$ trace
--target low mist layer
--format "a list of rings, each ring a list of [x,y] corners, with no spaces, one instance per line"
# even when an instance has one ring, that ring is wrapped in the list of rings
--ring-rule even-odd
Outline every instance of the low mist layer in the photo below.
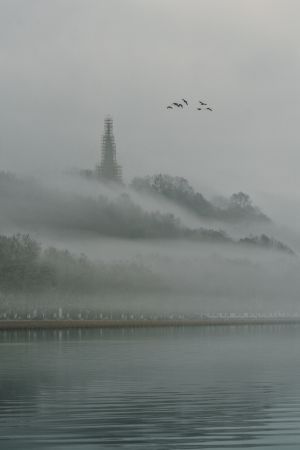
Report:
[[[99,192],[97,198],[56,188],[43,185],[36,181],[19,179],[9,174],[0,174],[0,195],[2,214],[0,221],[3,230],[10,227],[17,230],[38,231],[46,230],[60,232],[76,232],[94,233],[102,236],[132,239],[181,239],[208,242],[237,243],[275,249],[293,253],[288,246],[264,234],[260,236],[246,236],[236,240],[223,230],[210,227],[190,227],[183,222],[184,210],[180,218],[169,212],[162,212],[156,209],[148,210],[133,201],[128,190],[119,188],[118,196],[114,190],[107,196],[107,189],[104,196],[101,190],[101,185],[98,185]],[[222,211],[227,221],[230,216],[232,221],[249,217],[269,221],[257,208],[253,207],[248,196],[239,192],[230,201],[230,206],[223,210],[211,206],[211,211],[220,216]],[[188,182],[182,182],[179,186],[175,178],[176,189],[171,190],[176,198],[180,197],[180,204],[184,204],[186,209],[191,208],[197,215],[203,208],[203,216],[207,215],[208,204],[200,194],[187,191]],[[163,177],[157,177],[161,181]]]
[[[199,314],[207,312],[252,312],[261,313],[279,311],[297,312],[299,303],[298,296],[300,285],[299,275],[300,263],[298,258],[293,258],[286,254],[265,252],[261,250],[249,250],[246,257],[241,247],[230,247],[219,244],[202,245],[200,249],[191,244],[181,243],[176,247],[161,241],[154,245],[146,241],[143,245],[137,243],[139,254],[130,257],[125,242],[121,243],[122,248],[118,260],[110,261],[105,260],[108,251],[113,251],[111,243],[93,242],[95,252],[104,259],[91,259],[82,254],[72,254],[68,251],[51,247],[43,248],[27,235],[9,237],[0,236],[0,310],[2,314],[38,311],[43,312],[61,308],[69,312],[73,310],[94,312],[127,314],[136,313],[167,314],[182,313]]]
[[[186,180],[163,176],[134,181],[131,186],[107,186],[70,176],[60,177],[55,185],[49,180],[27,179],[1,173],[0,178],[0,312],[7,317],[28,314],[43,314],[47,311],[76,311],[80,314],[118,314],[127,316],[134,314],[200,314],[208,312],[269,312],[280,311],[298,312],[299,273],[300,264],[294,252],[288,245],[268,235],[273,225],[270,219],[254,205],[246,194],[238,193],[218,206],[190,188]],[[141,184],[155,179],[159,181],[159,190],[139,188]],[[250,233],[258,229],[262,230],[260,234]],[[240,227],[236,234],[235,227]]]

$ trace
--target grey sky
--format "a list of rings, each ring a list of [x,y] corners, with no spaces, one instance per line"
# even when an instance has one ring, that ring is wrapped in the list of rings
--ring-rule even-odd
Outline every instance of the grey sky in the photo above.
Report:
[[[298,0],[0,0],[0,91],[1,95],[0,146],[0,168],[14,171],[44,171],[70,167],[93,167],[97,161],[104,116],[109,113],[114,117],[118,160],[122,164],[126,181],[134,176],[163,172],[188,177],[198,186],[209,186],[216,191],[227,193],[238,190],[288,194],[300,191],[299,101],[300,59],[300,4]],[[168,102],[187,97],[194,106],[188,111],[166,111]],[[216,110],[212,113],[195,111],[197,99],[207,100]]]

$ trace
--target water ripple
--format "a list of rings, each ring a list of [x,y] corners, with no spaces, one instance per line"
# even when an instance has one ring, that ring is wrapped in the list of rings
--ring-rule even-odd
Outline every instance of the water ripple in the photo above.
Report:
[[[0,335],[0,448],[4,450],[30,449],[81,450],[108,449],[223,449],[270,448],[283,449],[300,447],[300,329],[260,327],[256,335],[254,327],[246,330],[208,330],[183,330],[167,333],[156,330],[137,330],[126,335],[117,330],[99,334],[96,329],[81,333],[77,341],[86,345],[77,345],[75,332],[61,339],[53,332],[36,333],[33,341],[27,334]]]

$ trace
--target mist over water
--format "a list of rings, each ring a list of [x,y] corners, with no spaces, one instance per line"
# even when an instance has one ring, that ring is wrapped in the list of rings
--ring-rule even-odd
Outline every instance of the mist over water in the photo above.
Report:
[[[61,174],[54,178],[18,177],[2,174],[1,215],[0,222],[2,234],[27,233],[40,244],[42,253],[39,260],[56,273],[55,278],[45,279],[45,285],[38,289],[16,292],[2,293],[2,308],[34,310],[44,308],[69,310],[82,308],[115,313],[146,314],[198,314],[222,312],[248,313],[269,313],[284,312],[290,314],[299,312],[298,292],[300,287],[298,274],[300,267],[296,246],[292,248],[294,254],[275,248],[242,244],[239,239],[264,233],[286,243],[290,233],[281,231],[280,224],[270,220],[261,222],[251,219],[232,221],[198,216],[192,209],[181,206],[161,195],[135,190],[130,186],[103,185],[93,180],[87,180],[75,173]],[[193,235],[191,230],[212,230],[212,234]],[[57,248],[52,254],[47,248]]]

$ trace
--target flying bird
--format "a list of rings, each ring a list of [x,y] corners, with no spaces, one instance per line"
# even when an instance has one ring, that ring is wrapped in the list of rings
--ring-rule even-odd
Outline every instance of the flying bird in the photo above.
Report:
[[[171,103],[170,105],[165,108],[170,109],[175,109],[175,106],[182,109],[186,106],[189,106],[189,102],[184,98],[182,98],[182,103],[176,102]],[[200,111],[205,109],[205,110],[213,111],[213,109],[206,103],[200,100],[197,101],[200,103],[200,104],[198,108],[196,104],[196,110]],[[205,108],[204,107],[205,105]]]

